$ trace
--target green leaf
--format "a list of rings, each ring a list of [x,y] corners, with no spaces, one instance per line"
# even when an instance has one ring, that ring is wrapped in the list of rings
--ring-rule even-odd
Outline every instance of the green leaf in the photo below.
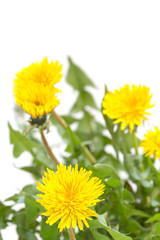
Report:
[[[53,162],[53,160],[49,157],[48,156],[46,152],[45,152],[42,148],[40,152],[39,150],[35,152],[35,154],[34,161],[41,165],[44,165],[47,169],[47,167],[51,169],[54,169],[55,165]]]
[[[114,167],[109,166],[111,165],[103,164],[96,164],[93,166],[89,166],[89,167],[96,175],[102,179],[104,179],[108,177],[114,177],[120,179],[118,175],[113,168]]]
[[[160,238],[160,223],[158,222],[159,223],[155,223],[152,227],[150,233],[148,234],[147,235],[144,240],[153,240],[151,239],[155,240],[159,240]]]
[[[150,217],[150,215],[140,210],[128,207],[127,205],[122,203],[121,206],[122,206],[125,213],[128,217],[131,216],[138,216],[146,218]]]
[[[127,189],[123,189],[123,200],[131,203],[134,203],[135,201],[134,195],[129,191]]]
[[[76,113],[82,111],[84,111],[86,106],[89,106],[97,110],[98,110],[98,108],[92,96],[89,92],[83,90],[82,92],[81,90],[81,92],[76,100],[75,104],[73,106],[70,111],[72,112],[70,113]]]
[[[71,59],[72,58],[68,58],[70,66],[68,72],[66,79],[67,82],[76,90],[82,91],[83,90],[85,86],[90,86],[95,87],[94,83],[90,80],[88,76],[76,65],[75,65]]]
[[[59,239],[59,234],[60,236],[58,229],[58,223],[55,223],[51,226],[45,222],[47,220],[42,219],[40,224],[41,230],[40,228],[40,233],[41,237],[45,240],[52,240]]]
[[[105,181],[108,186],[115,188],[122,187],[122,183],[121,180],[120,180],[116,178],[110,178]]]
[[[160,223],[160,213],[156,213],[154,216],[149,218],[146,222],[147,223],[149,223],[159,221]]]
[[[93,220],[89,221],[89,224],[91,229],[94,228],[102,228],[106,229],[108,233],[112,236],[114,240],[132,240],[132,238],[121,233],[114,229],[113,229],[107,225],[106,220],[105,222],[106,212],[105,214],[99,215],[98,214],[97,220]]]
[[[129,153],[130,153],[132,148],[134,148],[134,142],[133,131],[132,133],[128,132],[129,133],[124,133],[124,132],[120,130],[119,134],[120,136],[119,135],[120,139],[119,138],[121,144],[123,141],[123,144],[125,144],[126,151]],[[137,142],[138,146],[140,142],[140,141],[136,136]],[[119,128],[120,128],[119,124],[118,127]]]
[[[41,176],[40,166],[29,166],[25,167],[22,167],[21,170],[31,173],[36,179],[39,179]]]
[[[14,130],[8,122],[8,124],[10,132],[10,140],[11,144],[15,145],[14,146],[13,150],[13,154],[15,158],[19,157],[24,151],[28,151],[29,152],[33,155],[34,155],[33,148],[39,148],[40,146],[40,145],[35,143],[31,140],[26,137],[27,136],[21,135],[23,134],[19,132]]]
[[[1,201],[0,203],[0,229],[3,229],[7,227],[7,221],[10,214],[14,212],[13,209],[12,211],[10,206],[5,206]]]
[[[68,117],[66,114],[65,116],[61,116],[62,118],[62,120],[63,118],[65,122],[70,125],[73,123],[77,122],[78,119],[77,119],[73,117],[68,115]]]
[[[35,199],[36,198],[34,198],[30,196],[26,196],[25,199],[25,209],[27,217],[27,222],[29,226],[35,221],[39,214],[39,211],[38,204]]]
[[[95,240],[110,240],[108,237],[100,233],[93,229],[91,229],[91,232]]]
[[[6,199],[5,201],[14,201],[16,203],[24,203],[24,201],[25,197],[23,195],[19,194],[16,194]]]
[[[73,132],[69,126],[68,126],[66,130],[67,130],[67,132],[69,135],[71,140],[74,145],[80,145],[81,143],[81,142],[77,135]]]
[[[99,215],[97,218],[99,222],[109,233],[113,238],[113,239],[118,240],[131,240],[132,238],[121,233],[116,230],[113,229],[107,225],[105,219],[105,215],[103,214],[104,215]]]
[[[30,197],[37,195],[37,193],[39,193],[37,189],[36,190],[37,185],[35,184],[28,184],[30,185],[26,185],[21,191],[22,194],[26,196],[32,196]]]
[[[34,234],[33,230],[29,229],[30,230],[26,230],[25,235],[24,239],[25,238],[24,240],[37,240],[36,236]],[[22,238],[22,240],[23,240],[23,239]]]
[[[30,228],[28,227],[27,216],[24,210],[25,209],[22,209],[18,212],[16,212],[13,218],[14,219],[11,221],[15,223],[17,228],[17,232],[19,236],[19,240],[37,240],[37,239],[34,234],[35,233],[35,229],[34,229],[37,225],[35,223],[31,226],[34,228]]]

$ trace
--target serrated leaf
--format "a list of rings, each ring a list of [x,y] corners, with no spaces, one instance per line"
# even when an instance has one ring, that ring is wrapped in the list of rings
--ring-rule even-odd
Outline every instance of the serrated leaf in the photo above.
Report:
[[[97,110],[98,110],[98,108],[92,96],[89,92],[83,90],[82,92],[81,90],[81,92],[76,100],[75,104],[73,106],[70,111],[72,113],[78,113],[76,112],[84,111],[86,106],[89,106]]]
[[[24,151],[28,151],[29,152],[33,155],[34,155],[33,148],[39,148],[40,146],[40,145],[35,143],[26,137],[27,136],[21,135],[23,134],[19,132],[14,130],[8,122],[8,126],[10,131],[10,140],[11,144],[13,144],[14,145],[13,152],[15,158],[19,157]]]
[[[154,216],[149,218],[146,222],[147,223],[156,222],[156,221],[160,222],[160,213],[156,213]]]
[[[16,194],[4,200],[7,201],[14,201],[16,203],[24,203],[24,196],[20,194]]]
[[[102,228],[106,229],[108,233],[112,236],[114,240],[132,240],[132,238],[121,233],[114,229],[113,229],[107,225],[106,220],[105,222],[105,218],[106,214],[101,214],[103,215],[98,215],[97,218],[97,220],[93,220],[89,221],[89,224],[90,228]]]
[[[105,215],[99,215],[97,218],[99,222],[103,227],[104,225],[104,227],[109,233],[113,238],[115,240],[132,240],[132,238],[121,233],[116,230],[113,229],[107,225],[105,219]]]
[[[68,73],[67,74],[66,81],[76,90],[82,91],[85,87],[86,86],[90,86],[95,87],[94,83],[91,81],[89,77],[85,74],[83,70],[75,64],[73,62],[71,59],[72,58],[68,58],[70,66],[69,67]]]

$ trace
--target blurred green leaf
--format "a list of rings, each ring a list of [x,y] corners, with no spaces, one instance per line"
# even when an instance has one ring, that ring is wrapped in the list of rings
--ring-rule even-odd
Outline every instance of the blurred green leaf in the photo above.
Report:
[[[34,198],[30,196],[26,196],[25,199],[25,209],[27,217],[27,222],[29,227],[34,221],[35,221],[39,214],[39,209],[37,205],[38,205],[38,204],[35,199],[36,198]]]
[[[110,240],[108,237],[100,233],[93,229],[91,229],[91,232],[95,240]]]
[[[25,211],[25,209],[21,209],[21,210],[15,213],[13,218],[12,221],[13,222],[15,223],[17,228],[16,227],[17,231],[18,235],[19,235],[19,239],[24,240],[37,240],[37,239],[35,235],[35,230],[37,226],[38,223],[35,220],[29,227],[28,221],[28,217]]]
[[[114,167],[109,166],[111,165],[103,164],[97,164],[99,163],[95,164],[94,166],[89,166],[89,167],[96,175],[102,179],[104,179],[108,177],[114,177],[120,179],[118,175],[113,168]]]
[[[105,220],[105,214],[101,215],[100,214],[97,218],[99,222],[103,227],[104,225],[104,227],[110,234],[113,238],[113,239],[118,240],[131,240],[132,238],[121,233],[116,230],[115,230],[108,226]]]
[[[8,124],[10,132],[10,140],[11,144],[13,144],[14,145],[13,152],[15,158],[19,157],[24,151],[28,151],[29,152],[33,155],[34,155],[33,148],[38,148],[41,146],[38,144],[36,144],[21,133],[17,131],[14,130],[8,122]]]
[[[21,170],[31,173],[36,179],[39,179],[41,176],[40,165],[39,167],[37,166],[29,166],[25,167],[22,167]]]
[[[1,201],[0,204],[0,229],[3,229],[7,227],[7,223],[9,215],[14,212],[11,208],[10,206],[5,206]]]
[[[131,202],[129,203],[134,203],[135,201],[135,199],[133,193],[132,193],[126,189],[123,189],[123,200],[126,201]]]
[[[35,188],[37,187],[36,184],[28,184],[30,185],[26,185],[21,191],[21,193],[25,195],[26,196],[32,196],[30,197],[37,195],[37,193],[39,193],[37,189]]]
[[[83,90],[85,86],[90,86],[95,87],[95,85],[94,84],[84,72],[84,71],[80,69],[81,68],[74,64],[74,62],[70,59],[72,58],[68,58],[70,66],[69,67],[69,68],[66,79],[67,83],[71,85],[75,90],[79,90],[79,91]]]
[[[58,230],[58,223],[54,223],[51,227],[50,225],[45,223],[46,220],[44,219],[42,219],[40,223],[40,228],[41,226],[40,233],[41,237],[45,240],[54,240],[59,239],[60,234]]]
[[[120,179],[114,178],[110,178],[105,181],[108,186],[111,187],[115,188],[122,187],[122,183]]]
[[[86,106],[89,106],[97,110],[98,110],[98,108],[92,96],[89,92],[83,90],[82,92],[81,90],[81,92],[76,100],[75,104],[73,106],[70,111],[72,112],[70,113],[76,113],[82,111],[84,111]]]
[[[44,165],[47,169],[47,167],[51,169],[54,169],[55,165],[53,162],[53,161],[49,156],[48,158],[47,152],[43,151],[45,150],[41,148],[41,150],[35,151],[35,155],[34,160],[36,162],[40,165]]]
[[[160,238],[160,223],[158,223],[160,222],[156,223],[153,225],[152,226],[150,233],[148,234],[147,235],[144,240],[149,240],[153,239],[154,240],[159,240]]]
[[[26,230],[24,235],[22,235],[24,236],[19,239],[21,240],[38,240],[34,233],[34,231],[29,229],[30,230]]]
[[[97,220],[91,221],[89,221],[89,224],[91,228],[102,228],[106,229],[108,233],[112,236],[114,240],[132,240],[132,238],[121,233],[114,229],[113,229],[107,225],[106,220],[105,221],[106,214],[101,214],[103,215],[98,215]]]
[[[122,203],[121,204],[121,205],[123,209],[123,210],[128,217],[131,216],[138,216],[146,218],[150,217],[150,215],[140,210],[128,207],[126,204]]]
[[[154,216],[149,218],[146,222],[147,223],[156,222],[156,221],[160,222],[160,213],[156,213]]]
[[[20,194],[16,194],[6,199],[5,201],[14,201],[16,203],[24,203],[24,198],[26,198],[22,195]]]

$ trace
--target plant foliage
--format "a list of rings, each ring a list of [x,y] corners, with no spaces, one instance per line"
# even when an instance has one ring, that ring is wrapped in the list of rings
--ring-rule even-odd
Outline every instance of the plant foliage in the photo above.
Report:
[[[160,215],[159,211],[160,205],[160,173],[155,167],[152,159],[141,154],[136,154],[134,151],[133,133],[129,133],[128,129],[121,132],[119,125],[115,126],[112,121],[107,116],[99,117],[102,113],[99,101],[97,104],[91,90],[96,86],[87,75],[69,58],[69,68],[66,80],[73,90],[78,92],[78,96],[68,114],[61,116],[66,123],[67,128],[63,128],[51,113],[49,117],[50,124],[54,127],[61,138],[61,142],[65,145],[65,151],[61,152],[61,157],[65,165],[75,165],[77,162],[79,166],[93,171],[93,175],[101,178],[105,186],[105,191],[102,197],[104,200],[96,205],[96,212],[100,215],[89,222],[90,228],[80,231],[76,231],[75,235],[78,240],[90,239],[101,240],[129,240],[133,239],[138,240],[156,240],[160,239]],[[39,137],[37,128],[30,130],[24,135],[21,130],[14,130],[9,123],[10,141],[13,146],[13,154],[15,158],[19,158],[22,153],[26,151],[29,152],[32,159],[31,165],[20,168],[33,176],[33,184],[25,186],[21,191],[12,196],[7,198],[4,202],[0,202],[0,235],[0,239],[3,239],[3,230],[13,223],[16,227],[17,233],[19,240],[31,240],[42,239],[46,240],[65,239],[69,239],[66,229],[60,234],[57,227],[57,222],[52,226],[47,225],[44,218],[39,214],[44,211],[43,207],[36,202],[36,180],[40,180],[43,173],[46,168],[56,170],[56,166],[48,155]],[[86,148],[94,157],[97,162],[90,162],[86,153]],[[83,114],[80,118],[75,114],[80,112]],[[29,124],[24,121],[24,129]],[[77,128],[73,131],[73,125]],[[104,92],[108,91],[106,87]],[[50,142],[51,147],[53,142]],[[107,151],[111,148],[110,152]]]

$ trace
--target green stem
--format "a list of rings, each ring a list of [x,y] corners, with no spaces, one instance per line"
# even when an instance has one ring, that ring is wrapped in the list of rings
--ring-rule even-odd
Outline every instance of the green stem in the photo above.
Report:
[[[72,240],[76,240],[73,230],[72,225],[68,230],[69,235],[69,239]]]
[[[59,165],[59,162],[53,153],[49,145],[48,144],[48,143],[43,132],[43,129],[40,127],[39,129],[42,140],[47,152],[56,165]]]
[[[85,156],[87,157],[92,164],[96,163],[96,159],[95,158],[90,151],[86,148],[82,142],[81,142],[80,146],[83,148]],[[53,110],[52,113],[54,117],[57,121],[65,130],[69,127],[67,123]],[[75,134],[78,139],[80,138]]]
[[[138,149],[138,144],[136,136],[135,131],[133,131],[133,140],[136,154],[137,156],[139,154]]]

